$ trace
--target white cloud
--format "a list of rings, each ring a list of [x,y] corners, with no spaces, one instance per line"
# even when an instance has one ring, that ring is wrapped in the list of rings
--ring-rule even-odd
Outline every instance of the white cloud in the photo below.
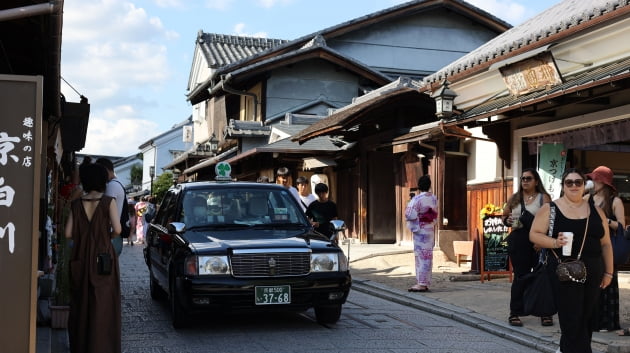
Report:
[[[138,153],[138,146],[145,142],[152,136],[157,136],[160,132],[156,123],[145,119],[138,119],[132,106],[126,105],[107,109],[101,112],[92,112],[89,121],[85,148],[79,152],[85,154],[100,154],[125,157]]]
[[[154,0],[154,2],[158,7],[167,8],[182,8],[184,7],[184,3],[180,0]]]
[[[158,134],[157,124],[145,119],[149,110],[158,108],[162,102],[152,97],[151,93],[162,91],[169,85],[175,69],[169,67],[167,47],[168,41],[178,38],[178,34],[165,28],[160,18],[149,15],[146,10],[126,1],[114,0],[66,0],[64,6],[64,21],[62,47],[62,76],[81,94],[88,98],[92,108],[85,149],[92,153],[126,156],[137,152],[137,147],[149,137]],[[62,84],[62,91],[69,101],[78,101],[78,96],[66,84]],[[168,0],[168,4],[175,5],[176,1]],[[114,107],[106,111],[103,107]]]
[[[233,31],[235,35],[242,36],[250,37],[267,38],[268,34],[265,32],[259,32],[252,34],[250,34],[246,33],[245,29],[246,25],[243,23],[237,23],[234,27]]]
[[[208,8],[218,10],[225,10],[229,8],[230,6],[234,1],[235,0],[206,0],[205,5]]]

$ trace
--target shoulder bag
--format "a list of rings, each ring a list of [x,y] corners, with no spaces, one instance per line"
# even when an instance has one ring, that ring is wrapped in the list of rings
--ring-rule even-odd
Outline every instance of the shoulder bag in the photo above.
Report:
[[[530,273],[523,276],[522,280],[526,285],[523,297],[524,305],[524,315],[530,315],[542,317],[551,316],[557,313],[557,307],[554,289],[548,268],[547,259],[548,254],[546,249],[542,249],[540,253],[538,263]],[[553,227],[555,216],[555,209],[553,203],[550,206],[550,222],[548,231],[548,235],[551,236],[553,232]]]
[[[614,233],[610,229],[610,236],[613,253],[614,265],[622,265],[628,262],[630,255],[630,226],[626,229],[625,229],[619,225]],[[613,216],[613,220],[617,221],[616,220]]]
[[[564,282],[571,281],[583,284],[586,280],[587,275],[586,268],[584,262],[580,260],[581,255],[584,245],[587,234],[588,226],[590,215],[590,204],[589,207],[589,212],[587,213],[587,217],[585,229],[582,244],[579,252],[576,259],[567,259],[563,261],[559,258],[555,251],[552,249],[554,255],[558,261],[556,272],[559,280]]]

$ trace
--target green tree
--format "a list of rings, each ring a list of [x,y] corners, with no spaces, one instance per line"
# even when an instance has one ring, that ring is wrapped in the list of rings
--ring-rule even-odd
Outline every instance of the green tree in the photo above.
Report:
[[[173,184],[173,176],[171,172],[164,172],[155,179],[153,183],[153,194],[155,195],[157,204],[159,204],[164,196],[168,190]]]
[[[137,185],[141,184],[142,180],[143,172],[143,168],[141,164],[135,164],[131,167],[130,174],[130,180],[132,184]]]

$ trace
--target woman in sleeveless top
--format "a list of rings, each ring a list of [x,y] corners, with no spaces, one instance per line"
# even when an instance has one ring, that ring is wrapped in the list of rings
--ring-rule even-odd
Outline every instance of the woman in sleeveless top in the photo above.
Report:
[[[542,205],[551,201],[551,197],[544,188],[541,178],[535,169],[527,168],[522,171],[518,191],[511,196],[504,208],[503,215],[504,224],[513,229],[508,237],[508,253],[513,268],[514,276],[511,287],[509,324],[513,326],[523,326],[520,316],[524,315],[524,307],[523,296],[526,287],[522,277],[530,272],[537,262],[536,249],[529,239],[529,233],[533,216],[529,220],[527,216],[521,217],[523,206],[531,215],[535,215]],[[546,326],[553,325],[553,317],[541,317],[541,325]]]
[[[613,173],[610,168],[603,166],[599,166],[586,176],[593,181],[594,185],[592,199],[593,203],[604,211],[611,236],[615,235],[619,229],[624,230],[625,211],[622,200],[616,196],[616,189],[613,183]],[[610,286],[603,290],[600,296],[598,312],[598,326],[595,328],[600,331],[611,331],[620,329],[619,312],[619,291],[617,271],[615,269]],[[585,198],[589,199],[591,195],[586,195]]]
[[[72,239],[72,250],[70,262],[71,298],[68,330],[71,353],[121,353],[121,310],[120,279],[118,261],[111,239],[121,232],[118,209],[115,199],[104,195],[107,181],[107,171],[103,166],[96,164],[81,165],[80,178],[86,194],[72,202],[65,228],[65,236]],[[99,274],[97,270],[97,256],[102,253],[109,254],[112,264],[110,274]]]
[[[592,353],[591,342],[593,329],[597,326],[595,314],[601,290],[609,286],[613,276],[613,257],[606,216],[603,211],[583,199],[585,175],[575,169],[568,169],[562,177],[562,196],[552,203],[543,205],[536,216],[530,234],[530,240],[538,246],[551,249],[562,260],[569,258],[577,258],[581,250],[581,259],[585,264],[587,272],[586,281],[582,283],[570,281],[561,282],[554,276],[557,293],[558,314],[561,332],[560,345],[560,352],[569,353]],[[570,256],[563,256],[560,248],[569,242],[563,232],[573,232],[573,239]],[[547,235],[550,222],[550,205],[555,208],[555,215],[552,236]],[[552,253],[547,259],[553,270],[557,265],[556,257]]]

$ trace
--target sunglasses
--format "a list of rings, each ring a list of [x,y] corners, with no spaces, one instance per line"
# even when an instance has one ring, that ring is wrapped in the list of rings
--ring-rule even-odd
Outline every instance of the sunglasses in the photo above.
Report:
[[[575,185],[576,187],[580,187],[584,184],[584,180],[582,179],[575,179],[573,180],[569,179],[565,179],[564,181],[564,185],[568,187],[572,187]]]
[[[520,181],[527,182],[532,181],[534,178],[531,176],[524,176],[520,178],[522,180]]]

